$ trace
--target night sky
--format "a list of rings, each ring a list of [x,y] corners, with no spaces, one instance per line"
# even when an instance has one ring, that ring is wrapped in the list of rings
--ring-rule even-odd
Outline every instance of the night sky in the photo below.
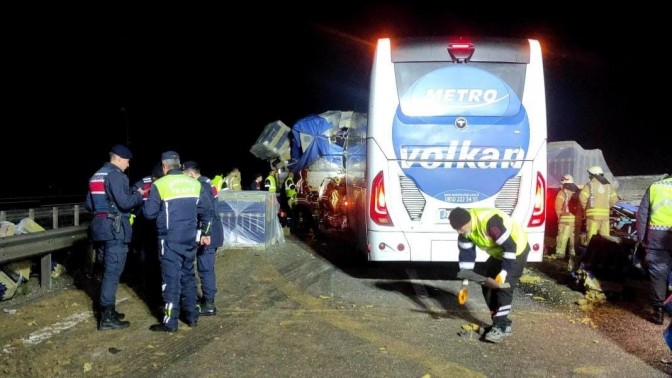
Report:
[[[663,113],[668,106],[662,103],[668,74],[656,41],[665,23],[655,22],[656,13],[629,9],[609,11],[610,16],[573,9],[569,4],[545,16],[538,12],[500,8],[472,10],[443,1],[420,5],[379,5],[364,1],[355,4],[322,2],[317,6],[241,4],[233,8],[136,10],[132,8],[117,10],[111,18],[77,17],[75,22],[65,22],[66,18],[25,18],[5,36],[4,115],[0,151],[5,171],[0,189],[0,198],[86,193],[87,178],[106,161],[110,145],[128,142],[135,155],[128,173],[132,182],[149,173],[164,150],[176,150],[184,160],[197,160],[208,177],[236,166],[241,169],[245,188],[255,172],[265,171],[269,166],[248,151],[266,124],[280,119],[290,127],[300,118],[334,109],[367,112],[370,71],[375,42],[378,37],[442,36],[451,34],[535,38],[542,44],[546,82],[549,141],[575,140],[586,149],[599,148],[615,176],[657,174],[672,171],[671,139],[662,137],[670,117]]]

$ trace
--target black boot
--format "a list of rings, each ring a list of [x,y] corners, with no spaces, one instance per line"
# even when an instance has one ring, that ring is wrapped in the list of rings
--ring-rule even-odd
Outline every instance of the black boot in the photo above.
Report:
[[[177,331],[177,329],[173,329],[168,327],[163,323],[158,323],[158,324],[151,325],[149,329],[154,332],[164,332],[173,333]]]
[[[98,331],[121,329],[127,328],[130,326],[130,322],[126,321],[121,321],[116,318],[113,312],[113,306],[105,306],[101,308],[100,321],[98,327]]]
[[[205,301],[204,303],[199,305],[199,314],[202,316],[215,316],[217,311],[213,301]]]
[[[122,320],[125,318],[125,314],[116,311],[116,307],[114,306],[112,306],[112,311],[115,319],[118,320]]]
[[[663,308],[659,307],[655,308],[654,307],[653,313],[651,317],[651,322],[658,325],[663,325],[664,321],[664,315]]]

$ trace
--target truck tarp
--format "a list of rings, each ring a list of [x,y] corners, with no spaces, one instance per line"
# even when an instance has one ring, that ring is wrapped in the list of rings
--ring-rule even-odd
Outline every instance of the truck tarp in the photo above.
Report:
[[[349,133],[356,133],[360,137],[365,137],[367,121],[366,114],[350,111],[329,111],[316,115],[309,115],[296,122],[291,131],[291,160],[288,168],[296,173],[320,161],[320,165],[337,167],[342,170],[345,166],[344,158],[347,153],[347,141]],[[363,146],[352,146],[352,155],[363,154]]]
[[[294,172],[298,172],[314,163],[321,157],[325,159],[329,162],[341,167],[343,166],[342,158],[343,154],[343,146],[330,141],[334,135],[334,126],[323,117],[319,115],[311,115],[301,119],[295,123],[292,129],[291,158],[290,169]]]
[[[573,176],[575,184],[580,187],[589,181],[587,169],[592,166],[599,165],[603,169],[605,178],[616,188],[618,188],[618,182],[610,170],[600,149],[591,149],[587,150],[583,148],[575,141],[559,141],[555,142],[549,142],[547,147],[548,171],[548,188],[559,188],[562,176],[569,173]]]

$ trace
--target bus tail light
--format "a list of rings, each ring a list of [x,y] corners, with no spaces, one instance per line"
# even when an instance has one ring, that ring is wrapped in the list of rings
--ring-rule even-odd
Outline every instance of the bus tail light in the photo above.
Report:
[[[528,223],[528,227],[537,227],[544,226],[546,215],[546,185],[545,180],[541,172],[537,172],[537,177],[534,197],[533,200],[533,210],[532,215]]]
[[[383,177],[383,172],[381,171],[373,179],[371,187],[371,192],[369,201],[370,205],[369,209],[370,217],[376,224],[384,226],[394,226],[389,215],[386,203],[385,192]]]

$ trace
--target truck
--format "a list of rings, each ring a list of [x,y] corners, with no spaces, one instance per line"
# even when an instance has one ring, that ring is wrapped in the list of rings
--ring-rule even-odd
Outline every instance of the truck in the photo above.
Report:
[[[280,190],[280,202],[285,214],[297,216],[297,233],[304,234],[312,230],[324,233],[352,232],[353,208],[350,198],[354,198],[352,191],[354,181],[363,181],[365,172],[365,156],[364,141],[366,136],[367,116],[364,112],[332,110],[318,114],[312,114],[299,119],[290,129],[281,119],[267,124],[250,151],[253,155],[268,162],[279,174],[279,185],[283,184],[288,172],[293,172],[297,185],[301,179],[305,181],[305,191],[299,191],[295,211],[289,212],[287,200],[284,196],[284,186]]]

